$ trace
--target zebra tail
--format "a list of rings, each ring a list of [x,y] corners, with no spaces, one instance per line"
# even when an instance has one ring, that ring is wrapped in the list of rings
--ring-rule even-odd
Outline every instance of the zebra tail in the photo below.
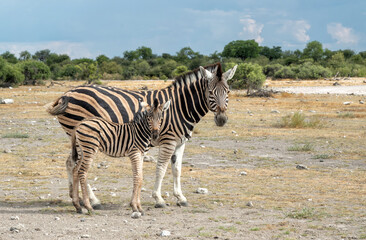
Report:
[[[68,105],[69,101],[69,97],[67,96],[63,96],[59,98],[53,103],[48,106],[47,107],[47,112],[52,115],[57,115],[64,114]]]
[[[72,133],[71,138],[71,142],[72,154],[71,154],[73,162],[76,163],[78,159],[77,143],[76,142],[76,128],[75,131]]]

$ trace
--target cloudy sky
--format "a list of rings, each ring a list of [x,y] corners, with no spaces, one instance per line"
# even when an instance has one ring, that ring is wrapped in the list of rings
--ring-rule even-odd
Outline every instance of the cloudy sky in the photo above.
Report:
[[[151,47],[155,54],[167,53],[174,54],[184,47],[189,46],[195,51],[205,54],[210,54],[216,51],[221,52],[226,44],[234,40],[242,40],[255,39],[261,46],[281,46],[283,50],[302,50],[309,41],[317,40],[323,43],[323,47],[333,50],[344,49],[351,49],[355,51],[366,51],[366,0],[266,0],[184,0],[179,1],[169,0],[61,0],[0,0],[0,53],[7,51],[17,54],[25,49],[33,53],[38,50],[47,49],[60,54],[64,52],[73,58],[86,57],[94,58],[102,53],[110,57],[122,56],[125,50],[134,50],[141,46]]]

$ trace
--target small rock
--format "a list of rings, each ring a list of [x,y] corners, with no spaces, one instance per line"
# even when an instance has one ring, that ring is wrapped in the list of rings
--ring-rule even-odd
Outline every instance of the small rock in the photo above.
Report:
[[[54,220],[59,221],[60,219],[60,217],[55,217]]]
[[[165,192],[164,196],[162,197],[168,198],[170,196],[169,192]]]
[[[297,164],[296,169],[303,170],[308,170],[308,167],[307,167],[303,165],[298,165]]]
[[[5,153],[11,153],[13,152],[9,149],[6,149],[2,152]]]
[[[339,86],[341,85],[337,82],[335,82],[334,81],[333,86]]]
[[[201,148],[205,148],[205,146],[204,145],[200,145]]]
[[[276,110],[272,110],[271,113],[276,113],[277,114],[281,112],[277,110]]]
[[[131,214],[131,218],[136,219],[140,218],[142,216],[140,212],[134,212]]]
[[[128,221],[127,220],[123,220],[124,223],[128,223]]]
[[[246,205],[246,206],[251,207],[253,207],[254,206],[252,202],[253,201],[249,201]]]
[[[14,102],[14,100],[12,99],[2,99],[1,101],[0,99],[0,104],[13,104]]]
[[[94,191],[98,191],[99,190],[95,187],[92,187],[91,189],[94,193]]]
[[[314,110],[309,110],[310,113],[316,113],[316,111]]]
[[[202,194],[207,194],[208,193],[208,189],[204,188],[198,188],[195,192],[195,193]]]
[[[238,133],[236,131],[232,130],[232,133],[234,134]]]
[[[111,196],[114,197],[118,196],[117,195],[116,193],[112,192],[111,191]]]
[[[170,231],[166,230],[163,230],[160,234],[160,236],[164,237],[169,236],[171,235]]]
[[[360,104],[364,104],[364,101],[360,100],[359,101]]]
[[[81,238],[90,238],[90,235],[84,234],[86,235],[81,235]]]
[[[17,216],[11,216],[10,220],[19,220],[19,217]]]
[[[20,231],[21,230],[15,227],[11,227],[10,230],[12,232],[19,233]]]
[[[85,218],[81,218],[80,221],[81,222],[85,222],[87,220]]]
[[[241,173],[240,171],[240,176],[246,176],[247,174],[247,172],[243,171]]]
[[[234,149],[233,153],[236,154],[238,153],[238,149]]]
[[[344,105],[350,105],[352,103],[350,102],[343,102]]]
[[[141,192],[146,192],[147,191],[146,188],[141,188]]]

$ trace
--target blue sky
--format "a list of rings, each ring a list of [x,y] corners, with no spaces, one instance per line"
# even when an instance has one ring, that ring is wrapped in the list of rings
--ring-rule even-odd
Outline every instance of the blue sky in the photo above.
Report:
[[[65,53],[73,58],[86,57],[94,58],[102,53],[109,57],[122,56],[125,50],[134,50],[141,46],[150,47],[155,54],[167,53],[174,54],[184,47],[190,46],[193,50],[207,55],[216,51],[221,52],[226,44],[234,40],[242,40],[255,39],[261,46],[281,46],[283,50],[302,50],[309,41],[317,40],[323,43],[323,47],[333,50],[344,49],[351,49],[355,51],[366,51],[366,0],[257,0],[186,0],[182,1],[164,0],[102,0],[0,0],[0,53],[7,51],[17,54],[25,49],[33,53],[38,50],[47,49],[60,54]]]

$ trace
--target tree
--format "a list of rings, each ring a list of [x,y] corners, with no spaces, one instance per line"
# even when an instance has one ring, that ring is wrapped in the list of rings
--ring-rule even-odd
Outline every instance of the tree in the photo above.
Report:
[[[13,54],[8,51],[7,51],[4,53],[0,55],[4,58],[2,59],[4,59],[8,62],[14,64],[16,64],[18,60],[17,59],[14,54]]]
[[[282,50],[280,46],[274,46],[271,48],[264,46],[263,48],[262,46],[259,54],[264,56],[268,58],[270,60],[278,59],[281,58],[282,54]]]
[[[320,42],[316,41],[310,41],[306,46],[303,51],[303,57],[306,58],[311,58],[315,61],[318,61],[322,59],[323,55],[323,50],[322,45]]]
[[[245,40],[247,41],[241,40],[237,40],[229,43],[225,46],[223,51],[222,54],[223,57],[227,57],[240,58],[244,60],[247,58],[254,58],[258,56],[259,54],[260,49],[258,43],[253,40]]]
[[[345,58],[346,59],[348,59],[355,55],[355,52],[353,50],[349,49],[344,49],[346,50],[341,50],[341,53],[342,51]]]
[[[257,64],[247,63],[242,63],[240,64],[239,64],[235,74],[233,78],[229,83],[234,88],[240,89],[245,88],[247,89],[248,93],[250,93],[251,89],[260,89],[263,85],[266,79],[266,77],[263,73],[262,67],[261,66]]]
[[[96,60],[99,66],[100,64],[101,66],[101,64],[110,60],[107,56],[103,55],[99,55],[96,59]]]
[[[139,59],[148,60],[152,59],[155,56],[152,53],[152,49],[144,46],[139,47],[136,51],[137,55]]]
[[[45,49],[43,50],[37,51],[32,57],[33,59],[38,60],[42,62],[46,62],[46,61],[50,54],[50,50],[49,49]]]
[[[49,78],[51,73],[49,67],[44,63],[39,61],[31,60],[27,60],[29,61],[24,61],[18,64],[21,70],[21,71],[24,75],[25,79],[25,84],[31,84],[35,85],[41,83],[40,79],[41,80],[44,80]]]
[[[21,53],[20,51],[20,55],[19,60],[22,61],[29,60],[31,59],[31,55],[30,52],[26,51],[22,51]]]
[[[188,64],[189,61],[194,58],[198,57],[200,54],[198,52],[194,52],[190,47],[183,47],[178,53],[177,51],[176,57],[176,61],[183,64]]]

